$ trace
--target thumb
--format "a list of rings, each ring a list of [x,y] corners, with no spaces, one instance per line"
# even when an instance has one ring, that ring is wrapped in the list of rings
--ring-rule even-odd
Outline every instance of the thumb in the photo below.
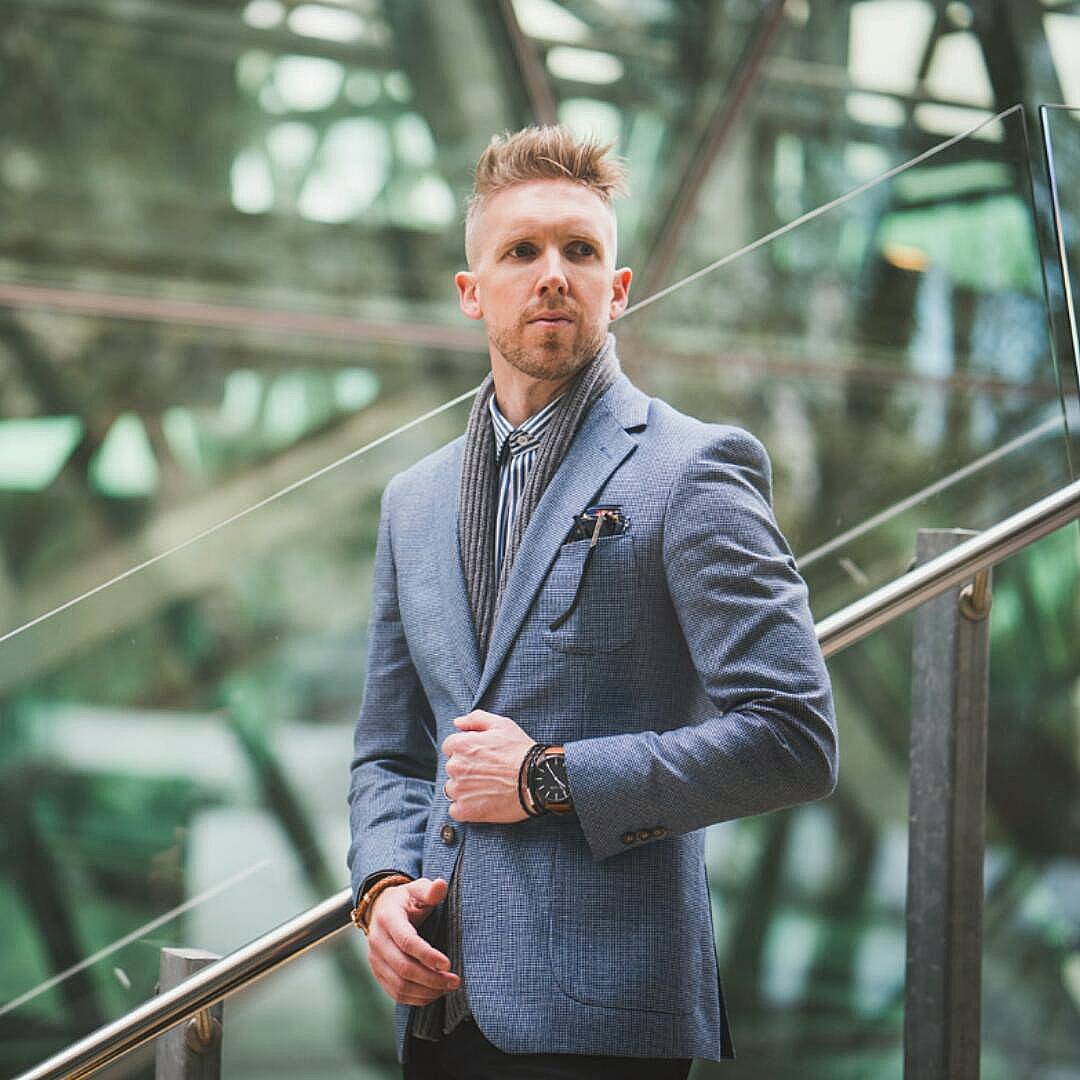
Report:
[[[448,882],[442,878],[431,880],[424,877],[410,883],[408,887],[412,898],[416,904],[429,908],[434,907],[444,900],[448,891]]]
[[[493,726],[493,722],[500,718],[482,711],[477,710],[466,715],[455,718],[453,722],[460,731],[480,731],[487,730]]]

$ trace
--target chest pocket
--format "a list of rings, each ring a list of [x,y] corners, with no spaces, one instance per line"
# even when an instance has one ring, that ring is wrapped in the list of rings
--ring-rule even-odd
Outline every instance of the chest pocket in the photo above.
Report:
[[[610,652],[628,645],[638,626],[640,601],[632,533],[627,532],[620,535],[600,538],[591,559],[586,562],[590,541],[583,539],[562,545],[539,596],[538,615],[542,621],[544,641],[551,647],[566,652],[587,654]],[[554,631],[549,625],[561,617],[574,602],[580,582],[581,587],[574,610]]]

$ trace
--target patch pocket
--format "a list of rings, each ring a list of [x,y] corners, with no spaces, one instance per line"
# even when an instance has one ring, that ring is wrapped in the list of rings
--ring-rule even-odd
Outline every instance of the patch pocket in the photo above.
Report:
[[[689,919],[698,871],[693,849],[675,838],[662,840],[595,862],[583,838],[568,831],[559,834],[552,867],[549,939],[551,973],[564,994],[584,1004],[613,1009],[633,1009],[662,1013],[682,1013],[693,1009],[700,997],[700,936],[692,932],[698,924]]]
[[[542,623],[544,641],[553,648],[572,653],[598,653],[614,651],[629,644],[637,629],[640,600],[632,533],[600,538],[586,566],[590,540],[579,540],[562,545],[540,593],[538,611]],[[573,604],[572,613],[552,631],[551,624],[562,617]]]

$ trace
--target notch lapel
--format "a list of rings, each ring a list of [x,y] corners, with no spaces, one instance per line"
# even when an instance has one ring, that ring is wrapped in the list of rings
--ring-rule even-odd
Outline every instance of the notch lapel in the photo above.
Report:
[[[439,500],[439,538],[435,550],[446,552],[447,556],[439,560],[443,598],[446,614],[446,632],[455,640],[466,688],[463,712],[472,711],[465,707],[471,701],[481,677],[481,665],[479,651],[461,556],[458,527],[459,517],[460,481],[465,439],[461,439],[449,461],[449,478],[434,487],[441,495],[450,489],[453,496]]]
[[[589,412],[560,465],[540,499],[525,532],[510,572],[501,606],[496,617],[487,654],[472,706],[476,708],[502,664],[563,541],[569,533],[575,515],[584,509],[638,443],[627,433],[601,398]]]

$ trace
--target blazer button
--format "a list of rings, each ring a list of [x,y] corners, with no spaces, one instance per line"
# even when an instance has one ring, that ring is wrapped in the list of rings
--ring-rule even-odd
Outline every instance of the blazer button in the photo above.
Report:
[[[656,826],[652,831],[652,836],[655,838],[660,838],[666,835],[666,829],[661,826]]]
[[[456,830],[451,824],[444,824],[441,829],[440,835],[444,843],[451,846],[456,840]]]
[[[621,841],[626,845],[633,843],[636,837],[634,832],[627,832],[621,835]]]
[[[639,841],[646,841],[652,838],[651,830],[644,829],[637,832],[636,837]]]

